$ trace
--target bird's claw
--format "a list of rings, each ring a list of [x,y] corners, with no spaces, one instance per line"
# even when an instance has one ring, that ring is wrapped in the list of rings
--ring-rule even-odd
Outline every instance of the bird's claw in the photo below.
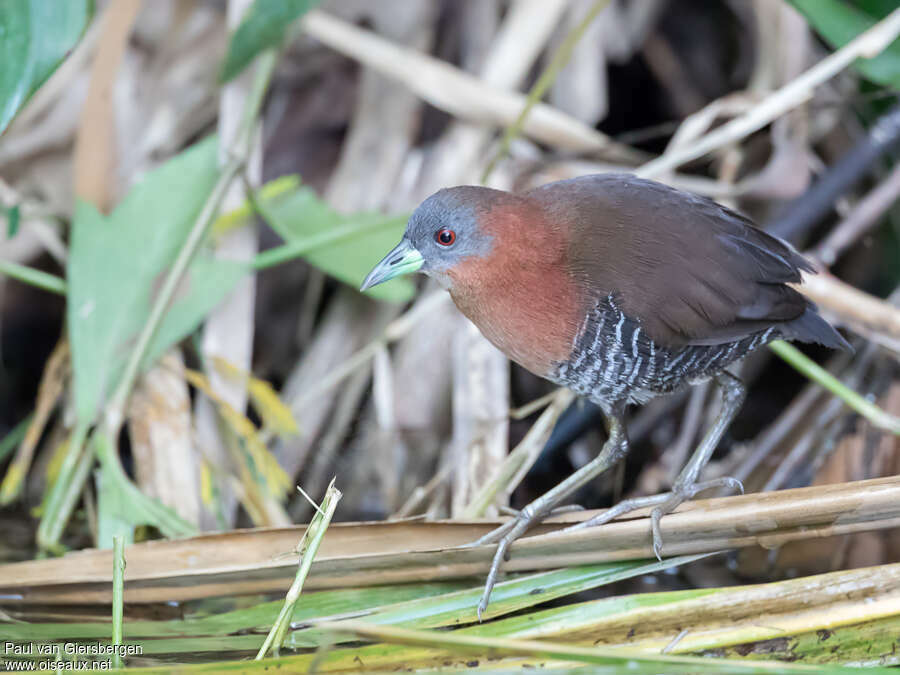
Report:
[[[623,515],[645,507],[654,506],[651,512],[651,527],[653,550],[656,557],[661,561],[663,545],[660,522],[662,517],[672,512],[681,504],[703,491],[714,488],[727,488],[735,490],[743,494],[743,486],[739,480],[731,477],[722,477],[707,481],[684,485],[676,484],[671,492],[625,500],[590,519],[559,531],[566,532],[594,527],[605,524]]]
[[[716,480],[720,480],[720,487],[733,490],[742,495],[744,494],[744,488],[742,483],[739,479],[732,477],[722,477]]]
[[[481,623],[483,614],[487,608],[487,603],[489,600],[489,594],[486,599],[483,595],[481,599],[480,599],[476,610],[478,622]]]
[[[540,521],[546,514],[537,512],[531,508],[527,507],[516,515],[513,519],[476,541],[471,546],[496,542],[497,546],[485,584],[484,590],[476,610],[479,622],[481,622],[490,600],[491,594],[499,574],[500,567],[505,560],[510,546],[517,539],[534,523]]]
[[[730,488],[744,494],[743,485],[738,479],[726,476],[706,481],[682,485],[676,483],[664,502],[653,509],[651,513],[651,528],[654,553],[658,560],[662,561],[662,549],[663,545],[660,522],[662,517],[671,513],[679,506],[700,493],[713,488]]]
[[[491,531],[474,541],[467,544],[461,546],[467,548],[475,547],[499,542],[504,536],[514,528],[518,514],[516,517]]]
[[[546,517],[551,517],[568,513],[584,511],[586,507],[576,504],[557,506],[549,511]],[[502,514],[507,516],[516,517],[519,515],[520,511],[506,506],[502,506],[498,508]]]

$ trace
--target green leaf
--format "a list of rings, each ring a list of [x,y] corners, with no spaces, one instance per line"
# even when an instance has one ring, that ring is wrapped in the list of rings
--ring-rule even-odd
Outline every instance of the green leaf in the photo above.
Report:
[[[20,206],[17,204],[7,209],[7,218],[8,222],[7,227],[7,238],[12,238],[17,234],[20,223]]]
[[[145,524],[146,522],[141,513],[136,511],[128,496],[107,470],[101,468],[95,471],[95,486],[97,494],[97,512],[98,542],[99,548],[112,548],[113,536],[118,535],[123,536],[127,544],[131,544],[134,540],[134,527],[138,524]]]
[[[103,216],[90,204],[79,202],[72,226],[70,257],[68,268],[69,296],[67,311],[74,372],[76,410],[80,420],[91,421],[103,399],[115,385],[133,344],[147,319],[155,293],[184,242],[190,228],[218,176],[216,142],[212,139],[196,144],[151,173],[135,186],[110,216]],[[193,261],[149,350],[144,365],[151,362],[169,346],[189,334],[245,273],[244,265],[200,255]]]
[[[265,204],[265,215],[269,223],[286,242],[285,246],[262,253],[260,257],[292,247],[309,262],[335,278],[357,289],[373,266],[399,241],[405,228],[407,215],[390,216],[374,213],[339,214],[317,196],[313,190],[304,186],[291,195],[282,197],[275,203]],[[397,278],[374,288],[367,293],[379,299],[397,302],[407,302],[414,294],[414,285],[409,278]],[[336,233],[340,237],[328,241],[329,233]]]
[[[853,5],[867,13],[873,16],[883,18],[898,7],[896,0],[854,0]]]
[[[197,535],[196,527],[183,519],[172,509],[154,498],[144,494],[125,474],[116,455],[117,449],[114,440],[102,433],[95,433],[91,439],[92,449],[99,460],[100,468],[95,472],[97,487],[97,543],[99,548],[113,548],[113,536],[122,536],[127,543],[133,543],[135,526],[151,525],[170,538]]]
[[[843,46],[886,16],[888,8],[896,9],[896,0],[868,0],[860,3],[861,9],[840,0],[791,0],[792,4],[804,15],[809,22],[830,46],[837,49]],[[879,84],[900,89],[900,39],[893,42],[879,55],[871,59],[858,59],[854,65],[856,69],[868,79]]]
[[[0,441],[0,463],[16,449],[24,437],[34,414],[30,414],[21,421],[6,434]]]
[[[0,134],[4,131],[16,113],[28,99],[51,74],[78,42],[93,14],[93,0],[1,0],[0,5]]]
[[[292,619],[295,623],[300,624],[316,619],[345,615],[368,615],[374,609],[413,600],[420,600],[465,588],[468,584],[463,581],[441,581],[425,583],[336,589],[304,593],[304,602],[296,607]],[[256,634],[255,643],[247,649],[257,648],[261,641],[259,633],[270,626],[277,616],[284,601],[278,600],[262,603],[246,608],[195,618],[168,620],[135,620],[128,623],[129,639],[154,638],[153,643],[161,643],[163,637],[220,636],[234,641],[237,633]],[[66,622],[56,623],[21,623],[3,624],[4,639],[24,641],[40,639],[62,641],[109,638],[110,628],[108,623],[90,621],[81,623]],[[180,643],[171,643],[163,650],[154,653],[179,653]]]
[[[900,616],[890,616],[850,625],[836,625],[832,628],[793,634],[782,639],[763,640],[719,649],[716,653],[728,659],[778,660],[795,661],[810,664],[831,664],[854,663],[860,665],[877,665],[896,666],[900,663]]]
[[[350,637],[326,637],[318,627],[303,627],[304,623],[346,616],[362,616],[373,625],[425,628],[449,626],[475,621],[474,607],[483,589],[480,583],[474,587],[462,581],[395,586],[388,590],[377,587],[355,591],[343,590],[309,593],[295,610],[292,619],[300,627],[288,636],[285,648],[298,649],[320,647],[324,641],[334,646],[350,641]],[[616,581],[651,573],[708,556],[696,555],[669,559],[662,562],[638,560],[599,564],[525,575],[498,584],[489,611],[491,616],[510,615],[506,620],[470,626],[463,631],[477,634],[516,636],[560,622],[552,616],[532,622],[530,617],[543,616],[549,611],[522,615],[523,610]],[[217,652],[221,655],[258,649],[261,640],[257,629],[271,625],[282,603],[276,601],[218,615],[180,621],[137,621],[128,623],[127,632],[129,639],[143,644],[144,654],[196,654],[200,652]],[[7,638],[13,640],[65,640],[95,638],[106,642],[109,634],[109,624],[67,624],[31,624],[27,628],[6,627]],[[714,588],[702,590],[632,596],[594,601],[598,608],[590,614],[591,602],[573,609],[574,616],[582,622],[594,616],[668,603],[673,601],[715,593]],[[387,646],[388,654],[398,654],[401,648]]]
[[[223,83],[235,78],[261,51],[280,44],[290,23],[317,5],[320,0],[255,0],[231,38],[220,78]]]

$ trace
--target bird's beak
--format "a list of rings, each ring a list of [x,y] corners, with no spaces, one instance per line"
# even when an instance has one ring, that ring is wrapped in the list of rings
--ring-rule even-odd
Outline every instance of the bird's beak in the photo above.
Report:
[[[405,238],[393,249],[375,266],[362,283],[360,290],[364,291],[374,286],[399,276],[412,273],[420,269],[424,261],[421,253]]]

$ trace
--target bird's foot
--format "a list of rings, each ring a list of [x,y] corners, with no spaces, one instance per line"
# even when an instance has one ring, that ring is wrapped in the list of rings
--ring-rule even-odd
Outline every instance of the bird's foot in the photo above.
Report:
[[[556,507],[547,514],[547,517],[551,517],[568,513],[577,512],[585,510],[583,506],[575,504]],[[515,517],[519,515],[520,511],[506,506],[498,507],[501,514]]]
[[[683,484],[675,483],[672,492],[667,494],[667,499],[657,506],[651,512],[651,527],[653,542],[653,550],[658,560],[662,561],[662,548],[663,544],[660,523],[662,517],[674,511],[678,506],[704,491],[715,488],[726,488],[737,490],[740,494],[744,493],[743,485],[738,479],[730,477],[722,477],[706,481]]]
[[[743,486],[736,478],[722,477],[707,481],[684,485],[676,484],[671,492],[625,500],[588,520],[560,531],[566,532],[584,529],[605,524],[621,516],[636,510],[652,506],[651,517],[651,526],[654,553],[658,559],[662,560],[662,538],[660,526],[661,517],[675,510],[678,506],[703,491],[714,488],[731,488],[743,494]]]
[[[530,504],[520,511],[516,512],[511,520],[468,545],[472,547],[487,544],[497,543],[497,548],[495,552],[482,595],[477,606],[477,614],[479,623],[489,603],[491,594],[499,573],[500,567],[507,558],[509,547],[517,539],[530,527],[550,515],[554,510],[540,511]],[[562,510],[573,510],[564,506]]]

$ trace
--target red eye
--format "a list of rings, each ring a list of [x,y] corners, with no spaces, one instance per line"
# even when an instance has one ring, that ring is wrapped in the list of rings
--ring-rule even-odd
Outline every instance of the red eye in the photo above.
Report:
[[[456,241],[456,235],[454,231],[446,228],[436,232],[435,239],[441,246],[450,246]]]

